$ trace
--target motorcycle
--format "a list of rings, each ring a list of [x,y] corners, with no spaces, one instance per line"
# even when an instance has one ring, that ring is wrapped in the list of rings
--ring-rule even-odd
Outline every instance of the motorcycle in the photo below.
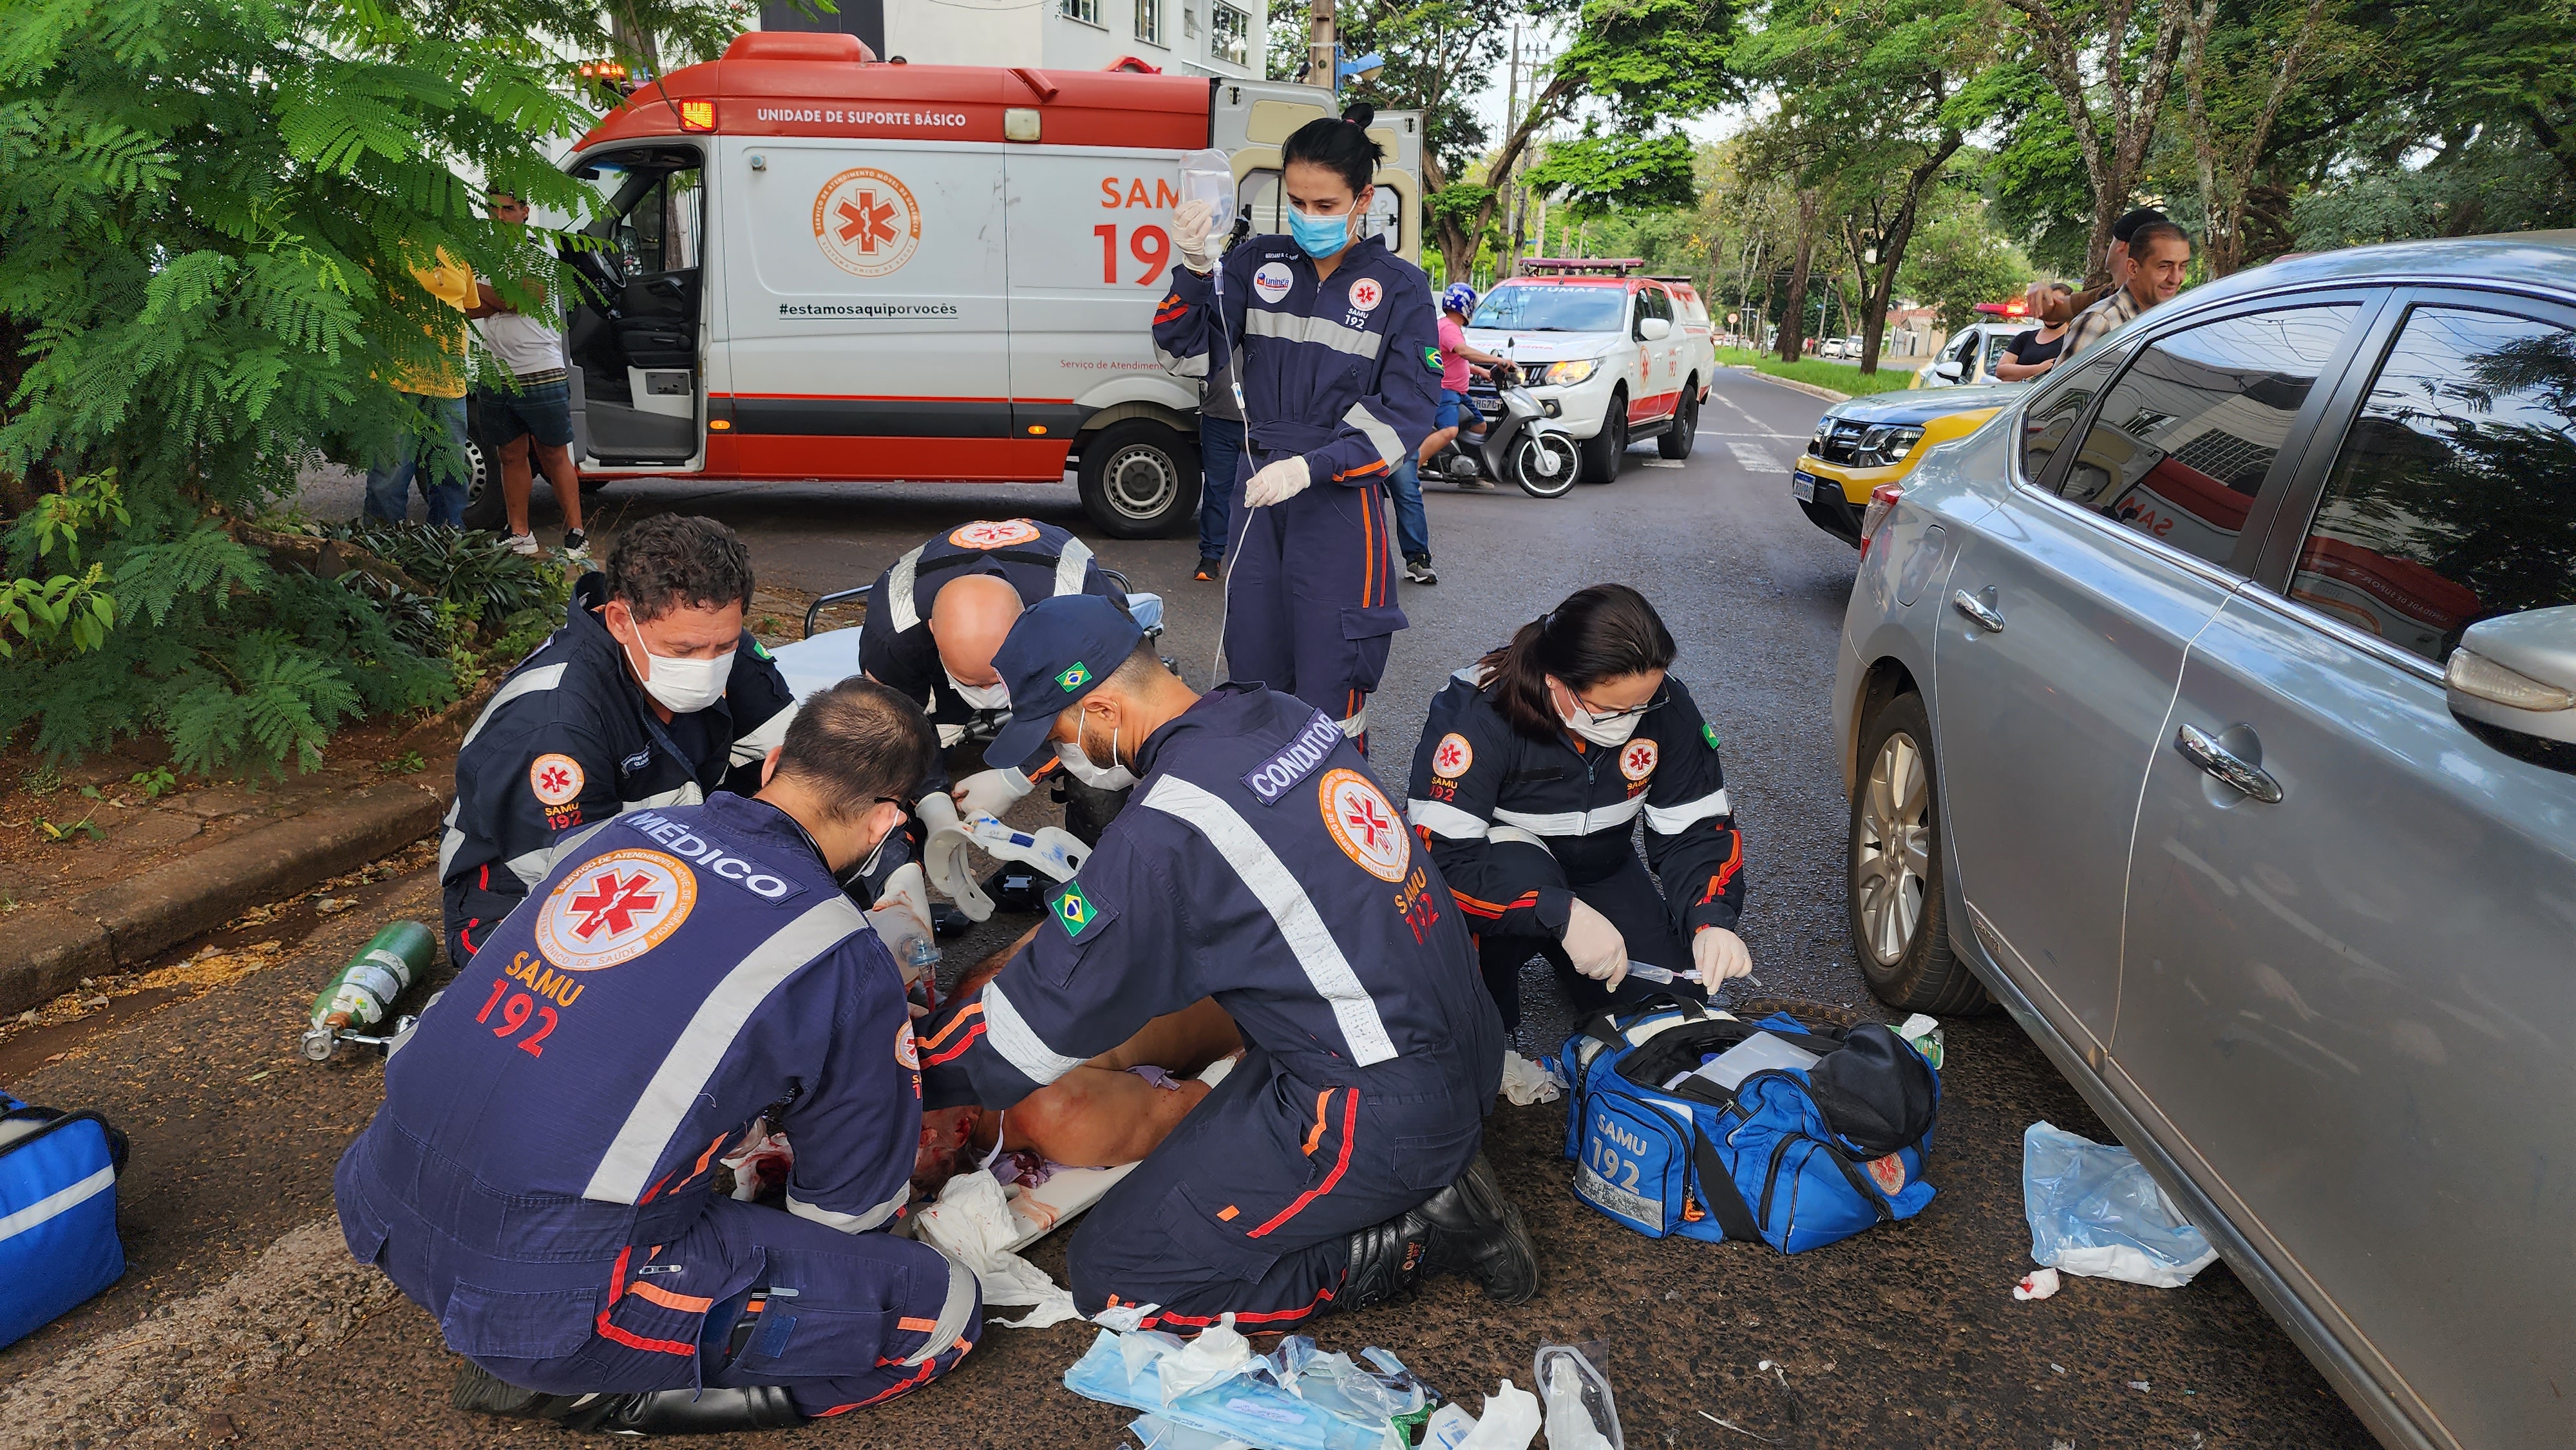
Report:
[[[1547,415],[1543,404],[1530,392],[1520,368],[1508,362],[1496,368],[1492,374],[1503,416],[1489,421],[1482,440],[1473,440],[1463,432],[1435,454],[1430,464],[1438,476],[1452,480],[1481,477],[1514,484],[1532,497],[1555,498],[1569,492],[1579,472],[1579,446],[1559,421]],[[1466,447],[1472,440],[1476,444],[1473,453]]]

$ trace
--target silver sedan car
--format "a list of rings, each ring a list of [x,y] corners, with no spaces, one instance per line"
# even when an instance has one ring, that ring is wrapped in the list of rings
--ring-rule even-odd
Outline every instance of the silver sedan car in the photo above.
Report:
[[[1999,1002],[2053,1059],[2389,1446],[2576,1446],[2576,233],[2361,248],[2271,264],[2183,294],[2067,364],[1873,500],[1838,659],[1834,720],[1851,799],[1848,891],[1855,948],[1877,995],[1901,1009],[1965,1013]]]

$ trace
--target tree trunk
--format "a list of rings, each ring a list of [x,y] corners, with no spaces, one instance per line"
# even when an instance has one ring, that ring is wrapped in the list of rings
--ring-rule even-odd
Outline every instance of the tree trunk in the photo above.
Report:
[[[1864,344],[1860,373],[1866,377],[1877,374],[1887,315],[1898,272],[1919,219],[1921,199],[1935,183],[1948,162],[1965,143],[1961,131],[1946,131],[1938,148],[1911,172],[1898,215],[1880,239],[1880,269],[1875,286],[1865,289]]]
[[[2048,0],[2006,0],[2024,19],[2043,68],[2065,109],[2093,190],[2094,216],[2088,247],[2087,278],[2093,282],[2107,282],[2111,226],[2127,208],[2130,192],[2149,150],[2181,47],[2189,12],[2188,0],[2161,0],[2155,37],[2135,77],[2129,73],[2126,38],[2136,0],[2111,0],[2102,12],[2098,29],[2071,35]],[[2081,62],[2084,54],[2099,54],[2112,146],[2106,155]]]
[[[1819,193],[1811,189],[1798,192],[1797,205],[1798,224],[1789,286],[1788,309],[1778,340],[1778,354],[1784,362],[1795,362],[1801,357],[1804,339],[1804,299],[1808,289],[1816,225],[1821,203]]]

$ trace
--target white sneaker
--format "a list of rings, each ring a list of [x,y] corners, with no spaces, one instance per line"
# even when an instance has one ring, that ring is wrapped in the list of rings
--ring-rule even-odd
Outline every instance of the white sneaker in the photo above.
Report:
[[[532,534],[523,533],[507,536],[502,541],[503,545],[515,554],[526,557],[535,557],[541,553],[540,547]]]

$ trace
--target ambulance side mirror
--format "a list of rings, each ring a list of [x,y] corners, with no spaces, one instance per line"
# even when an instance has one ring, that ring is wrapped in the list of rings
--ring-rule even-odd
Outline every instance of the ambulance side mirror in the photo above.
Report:
[[[1640,323],[1640,333],[1643,341],[1661,341],[1669,338],[1673,326],[1668,320],[1660,318],[1647,318]]]

